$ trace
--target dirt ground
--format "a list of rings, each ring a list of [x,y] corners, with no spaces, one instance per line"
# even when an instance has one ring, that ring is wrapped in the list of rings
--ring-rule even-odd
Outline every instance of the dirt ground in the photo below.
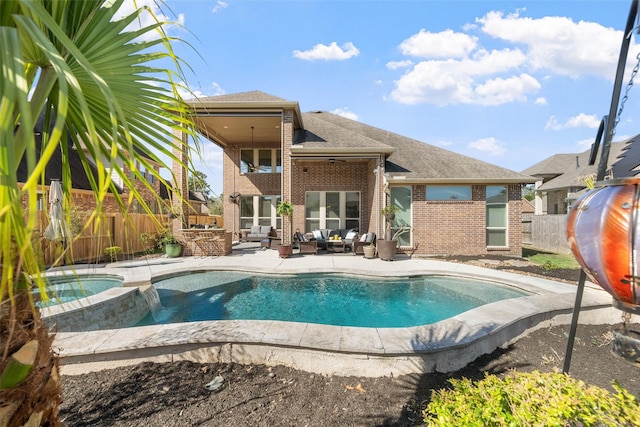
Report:
[[[63,376],[63,400],[61,418],[65,426],[223,426],[408,426],[421,425],[421,411],[428,401],[432,390],[448,387],[448,379],[465,377],[480,380],[487,372],[500,375],[510,370],[527,371],[537,370],[546,372],[562,369],[569,327],[559,326],[535,331],[508,347],[481,357],[461,370],[449,374],[427,373],[397,377],[369,378],[325,376],[296,370],[281,366],[270,368],[259,365],[172,363],[157,364],[149,363],[75,376]],[[571,376],[590,384],[611,389],[612,381],[616,381],[636,396],[640,396],[640,369],[612,355],[610,343],[614,327],[579,325],[570,368]],[[522,272],[576,282],[579,271],[546,271],[529,266],[521,266]],[[217,376],[223,376],[224,384],[216,391],[208,391],[204,386]],[[506,260],[499,263],[492,261],[491,268],[518,270]],[[482,260],[457,259],[461,262],[482,262]]]

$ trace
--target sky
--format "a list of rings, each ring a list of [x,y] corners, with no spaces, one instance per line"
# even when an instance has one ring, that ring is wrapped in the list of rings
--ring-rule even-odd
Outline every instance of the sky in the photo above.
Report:
[[[167,18],[180,24],[169,27],[170,34],[182,40],[175,45],[176,52],[187,63],[186,84],[196,96],[211,96],[257,90],[299,103],[301,111],[327,111],[519,172],[554,154],[583,152],[593,143],[601,119],[609,111],[618,56],[631,0],[475,1],[424,1],[210,0],[167,0],[163,10]],[[197,169],[205,173],[214,194],[222,194],[222,152],[214,144],[202,138],[203,159],[195,161]],[[615,142],[640,133],[636,117],[640,107],[640,93],[632,87],[616,128]],[[623,86],[624,94],[638,51],[634,34]]]

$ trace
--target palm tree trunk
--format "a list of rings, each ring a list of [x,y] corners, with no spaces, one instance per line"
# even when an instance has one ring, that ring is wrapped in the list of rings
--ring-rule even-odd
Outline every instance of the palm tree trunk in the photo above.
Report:
[[[28,342],[35,340],[37,344],[36,356],[31,371],[24,381],[12,387],[0,389],[0,427],[26,426],[61,426],[58,416],[58,408],[61,401],[61,390],[57,356],[52,350],[53,336],[43,324],[39,310],[32,305],[28,289],[17,290],[12,303],[8,295],[2,295],[0,310],[0,349],[2,356],[0,363],[0,373],[5,371],[6,366],[11,362],[12,356]]]

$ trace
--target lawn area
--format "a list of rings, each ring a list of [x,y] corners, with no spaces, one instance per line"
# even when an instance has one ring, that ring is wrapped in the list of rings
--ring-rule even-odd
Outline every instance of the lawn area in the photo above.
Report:
[[[569,269],[576,268],[581,268],[572,254],[563,254],[553,253],[532,248],[523,248],[522,257],[537,265],[539,265],[543,268],[549,270],[565,268]]]

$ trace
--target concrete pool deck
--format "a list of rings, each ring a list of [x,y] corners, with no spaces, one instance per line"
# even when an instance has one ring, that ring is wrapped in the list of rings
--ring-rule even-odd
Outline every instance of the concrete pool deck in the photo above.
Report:
[[[284,365],[311,372],[330,375],[384,376],[420,372],[446,372],[460,369],[480,356],[511,343],[532,330],[570,322],[575,300],[575,285],[464,264],[399,256],[392,262],[346,254],[296,255],[286,259],[279,258],[276,250],[234,250],[232,255],[221,257],[156,258],[80,268],[76,270],[79,274],[105,274],[123,277],[125,286],[146,286],[162,277],[214,270],[233,270],[275,274],[329,272],[371,276],[398,277],[424,274],[461,276],[507,284],[532,292],[531,296],[492,303],[433,324],[402,328],[364,328],[275,321],[212,321],[161,325],[82,332],[58,332],[53,346],[61,356],[62,373],[69,375],[149,361],[162,362],[189,360],[201,363],[221,362],[249,364]],[[621,321],[621,312],[611,307],[611,296],[593,284],[587,283],[580,312],[580,324],[613,324]]]

